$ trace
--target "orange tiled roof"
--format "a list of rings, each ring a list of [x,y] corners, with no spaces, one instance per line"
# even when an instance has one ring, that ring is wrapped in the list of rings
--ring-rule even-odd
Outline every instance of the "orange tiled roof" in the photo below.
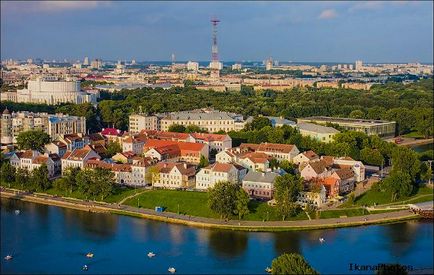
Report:
[[[253,163],[263,163],[267,162],[270,157],[266,154],[265,153],[253,152],[248,152],[250,153],[246,153],[243,155],[239,157],[242,158],[246,158],[250,159]]]
[[[309,160],[318,159],[319,157],[314,151],[311,150],[303,152],[303,155],[307,157]]]
[[[32,163],[37,164],[42,164],[47,162],[48,161],[48,157],[47,156],[39,155],[41,156],[37,156],[32,162]]]

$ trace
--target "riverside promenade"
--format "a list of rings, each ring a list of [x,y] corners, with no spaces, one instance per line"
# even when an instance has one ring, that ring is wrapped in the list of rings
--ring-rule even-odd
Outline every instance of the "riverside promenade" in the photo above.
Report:
[[[388,223],[420,218],[420,216],[407,209],[393,212],[389,212],[360,216],[336,218],[289,221],[255,221],[233,220],[224,221],[219,219],[196,217],[167,212],[156,212],[153,210],[133,207],[125,205],[107,203],[90,201],[85,201],[77,199],[60,197],[37,193],[32,193],[21,191],[2,188],[0,193],[2,198],[13,199],[62,207],[69,208],[91,212],[101,212],[140,217],[152,220],[174,223],[203,228],[214,228],[231,230],[254,231],[279,231],[302,230],[333,228],[368,225],[375,224]]]

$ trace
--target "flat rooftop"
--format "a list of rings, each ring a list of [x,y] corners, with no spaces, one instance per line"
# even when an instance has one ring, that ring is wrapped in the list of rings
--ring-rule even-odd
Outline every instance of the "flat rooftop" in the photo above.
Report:
[[[394,121],[377,120],[365,119],[343,118],[337,117],[317,116],[311,116],[313,117],[299,118],[302,120],[323,121],[323,122],[340,123],[357,124],[371,126],[377,124],[384,124],[397,123]]]

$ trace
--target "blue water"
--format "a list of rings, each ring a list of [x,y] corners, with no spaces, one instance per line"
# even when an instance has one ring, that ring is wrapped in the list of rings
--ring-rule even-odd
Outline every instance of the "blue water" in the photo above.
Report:
[[[285,252],[300,252],[311,264],[317,270],[323,274],[331,273],[358,274],[349,270],[349,264],[372,264],[397,262],[419,268],[433,268],[433,224],[428,222],[409,222],[387,225],[310,231],[271,233],[226,231],[201,229],[152,221],[130,217],[107,214],[98,214],[68,209],[9,200],[1,200],[1,273],[86,273],[80,269],[86,263],[89,267],[88,273],[166,273],[170,266],[176,267],[178,273],[265,273],[264,268],[270,265],[273,258]],[[150,260],[146,255],[150,250],[158,255]],[[94,259],[88,259],[84,256],[88,251],[95,254]],[[2,258],[11,253],[15,257],[8,262]],[[322,245],[318,240],[321,236],[326,240]],[[15,209],[21,209],[19,216],[14,213]]]

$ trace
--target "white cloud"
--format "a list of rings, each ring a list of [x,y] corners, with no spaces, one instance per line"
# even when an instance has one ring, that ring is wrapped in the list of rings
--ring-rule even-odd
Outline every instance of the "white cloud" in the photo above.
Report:
[[[370,1],[368,2],[359,2],[349,8],[349,11],[352,12],[360,10],[378,10],[382,8],[384,3],[382,2],[384,1]]]
[[[325,11],[324,9],[318,17],[318,19],[322,19],[326,20],[336,18],[338,14],[337,14],[336,10],[332,9],[326,9]]]
[[[2,9],[9,11],[22,13],[45,12],[47,13],[58,12],[76,10],[83,10],[94,9],[98,7],[110,5],[110,1],[16,1],[18,2],[1,1],[2,5]]]

